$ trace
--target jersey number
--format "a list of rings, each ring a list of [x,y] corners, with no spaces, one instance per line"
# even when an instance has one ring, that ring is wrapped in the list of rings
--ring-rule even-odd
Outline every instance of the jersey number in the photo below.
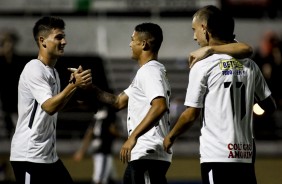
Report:
[[[243,119],[246,114],[246,109],[245,92],[245,86],[243,82],[236,82],[235,87],[236,91],[237,89],[238,91],[241,95],[239,96],[241,96],[240,103],[241,109],[240,107],[241,111],[241,120]],[[233,84],[230,82],[224,82],[224,88],[229,88],[231,96],[231,101],[232,105],[233,117],[235,113],[235,110],[234,110],[236,106],[235,107],[234,97],[233,88]]]

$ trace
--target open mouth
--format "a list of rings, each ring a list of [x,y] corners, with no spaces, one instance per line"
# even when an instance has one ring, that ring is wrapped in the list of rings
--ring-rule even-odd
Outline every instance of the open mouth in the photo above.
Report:
[[[59,51],[64,52],[64,47],[60,47],[59,50]]]

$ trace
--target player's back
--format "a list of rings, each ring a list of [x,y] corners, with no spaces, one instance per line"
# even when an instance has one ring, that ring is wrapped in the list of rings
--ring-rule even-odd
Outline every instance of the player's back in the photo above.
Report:
[[[251,162],[252,150],[252,140],[253,136],[252,123],[252,108],[254,101],[254,96],[256,91],[256,87],[259,83],[257,79],[258,72],[260,72],[258,67],[251,59],[237,60],[227,55],[219,54],[215,54],[196,64],[193,72],[194,78],[198,78],[200,85],[194,83],[196,81],[191,82],[193,87],[200,89],[203,100],[203,118],[203,126],[201,130],[202,134],[200,138],[201,144],[201,162]]]

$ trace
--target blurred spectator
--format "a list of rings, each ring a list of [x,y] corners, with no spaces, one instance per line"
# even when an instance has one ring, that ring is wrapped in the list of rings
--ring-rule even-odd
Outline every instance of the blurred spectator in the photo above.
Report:
[[[11,138],[14,130],[14,126],[16,122],[17,116],[18,82],[19,77],[21,72],[24,65],[20,63],[22,63],[21,58],[16,52],[15,48],[17,43],[19,39],[17,34],[13,31],[7,30],[2,30],[0,33],[0,69],[1,67],[0,78],[2,79],[1,84],[0,93],[0,97],[2,108],[3,118],[7,133],[7,138]]]
[[[254,53],[253,60],[257,63],[261,70],[269,87],[276,102],[278,110],[278,114],[282,109],[282,90],[281,86],[282,72],[282,59],[281,40],[276,32],[271,30],[266,30],[263,34],[259,43],[259,45],[256,49]],[[255,124],[254,124],[257,134],[257,138],[262,139],[274,139],[281,136],[276,134],[277,130],[281,123],[277,121],[276,117],[277,113],[272,114],[274,115],[264,114],[259,116],[257,115],[254,116]]]
[[[114,164],[113,155],[112,149],[114,141],[117,138],[122,137],[121,130],[120,132],[116,122],[116,113],[110,108],[106,106],[100,108],[94,116],[93,119],[85,133],[81,146],[74,155],[74,161],[81,161],[87,151],[89,150],[91,154],[93,162],[93,172],[91,184],[115,184],[117,180],[116,177],[116,172]]]

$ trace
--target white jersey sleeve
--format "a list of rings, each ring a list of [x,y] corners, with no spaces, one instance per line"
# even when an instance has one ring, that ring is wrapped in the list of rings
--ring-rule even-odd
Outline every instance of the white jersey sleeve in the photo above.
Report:
[[[24,71],[22,74],[22,78],[28,86],[29,92],[32,93],[32,94],[39,104],[40,104],[44,103],[47,99],[52,97],[53,93],[52,87],[50,79],[47,77],[54,74],[46,74],[46,72],[50,72],[47,70],[39,64],[37,63],[40,61],[34,60],[32,62],[28,63],[26,67],[25,66]],[[54,83],[56,83],[56,80],[54,80]]]

